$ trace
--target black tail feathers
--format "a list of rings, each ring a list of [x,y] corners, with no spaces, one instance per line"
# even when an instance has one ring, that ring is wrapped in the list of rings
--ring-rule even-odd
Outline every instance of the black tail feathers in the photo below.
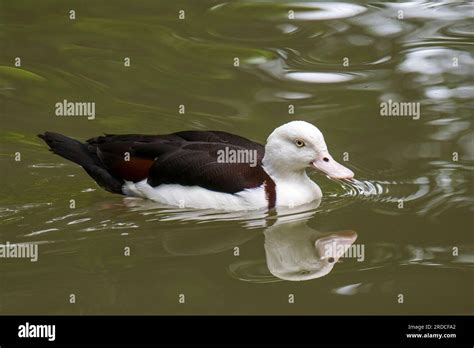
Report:
[[[123,180],[115,177],[110,173],[97,156],[96,147],[87,144],[60,134],[52,132],[46,132],[43,134],[39,134],[38,137],[44,140],[50,148],[50,151],[83,167],[88,174],[102,187],[110,192],[122,194],[122,190]]]

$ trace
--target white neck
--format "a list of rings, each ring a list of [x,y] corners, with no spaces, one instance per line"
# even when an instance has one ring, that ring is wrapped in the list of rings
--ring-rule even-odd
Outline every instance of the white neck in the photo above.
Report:
[[[294,170],[282,167],[276,167],[272,165],[271,161],[266,161],[264,156],[262,163],[262,167],[275,183],[276,189],[276,205],[281,206],[294,207],[311,202],[322,197],[322,192],[318,185],[308,177],[304,169]]]

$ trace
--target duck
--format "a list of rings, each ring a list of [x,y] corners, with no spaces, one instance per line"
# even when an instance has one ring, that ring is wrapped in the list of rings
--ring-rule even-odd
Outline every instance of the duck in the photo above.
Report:
[[[111,193],[144,198],[167,205],[183,208],[214,209],[231,211],[265,209],[271,210],[276,207],[294,207],[321,199],[323,191],[306,173],[307,168],[315,169],[334,179],[352,179],[355,173],[338,162],[330,155],[322,133],[317,127],[307,121],[291,121],[276,128],[268,137],[265,146],[241,136],[223,131],[191,130],[159,135],[127,134],[107,134],[89,139],[83,142],[58,133],[48,131],[38,135],[49,147],[50,151],[81,166],[98,185]]]

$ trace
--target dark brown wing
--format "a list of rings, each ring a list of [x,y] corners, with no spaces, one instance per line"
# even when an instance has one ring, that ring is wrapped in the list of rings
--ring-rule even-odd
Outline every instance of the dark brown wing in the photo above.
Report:
[[[157,149],[158,157],[151,168],[148,183],[153,186],[164,184],[178,184],[186,186],[199,186],[211,190],[220,192],[233,193],[239,192],[247,188],[252,188],[260,186],[269,178],[261,166],[261,161],[264,154],[256,149],[249,149],[230,144],[193,142],[179,145],[173,150],[169,148],[176,144],[171,143],[167,144],[167,148]],[[226,158],[225,154],[238,153],[244,154],[247,150],[247,158],[239,158],[249,161],[241,163],[229,162],[233,158]],[[140,153],[146,146],[135,149]]]
[[[90,139],[86,142],[93,148],[104,165],[114,176],[127,180],[138,181],[148,178],[149,185],[156,186],[163,184],[178,184],[188,186],[199,186],[212,190],[221,192],[234,193],[246,188],[258,187],[266,180],[271,180],[261,167],[261,163],[264,153],[263,146],[245,138],[225,132],[215,131],[185,131],[171,134],[154,136],[148,135],[108,135]],[[229,154],[233,151],[249,151],[248,155],[255,156],[255,163],[236,163],[218,162],[219,151],[226,151],[226,147]]]

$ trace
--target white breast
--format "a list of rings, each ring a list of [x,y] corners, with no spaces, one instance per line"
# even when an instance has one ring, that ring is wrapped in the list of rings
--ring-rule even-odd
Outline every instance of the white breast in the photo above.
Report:
[[[224,193],[213,191],[197,186],[184,186],[176,184],[163,184],[156,187],[150,186],[145,179],[135,183],[127,180],[121,189],[125,195],[141,197],[165,204],[185,208],[209,209],[232,210],[250,210],[268,208],[268,203],[263,185],[259,187],[251,189],[246,189],[240,192],[234,194]]]
[[[322,193],[321,190],[317,184],[310,180],[311,181],[303,183],[291,182],[279,182],[276,186],[276,205],[279,206],[290,207],[294,207],[309,203],[322,197]]]

